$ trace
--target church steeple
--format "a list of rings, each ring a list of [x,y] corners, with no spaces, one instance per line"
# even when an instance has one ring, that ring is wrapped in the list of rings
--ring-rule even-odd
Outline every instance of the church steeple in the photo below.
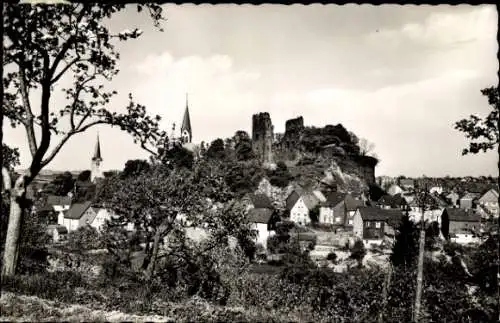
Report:
[[[100,168],[102,160],[101,150],[100,146],[99,135],[97,135],[97,139],[95,147],[94,154],[92,158],[91,167],[91,181],[95,183],[96,179],[104,177],[103,176],[103,174],[101,168]]]
[[[188,95],[186,92],[186,104],[185,111],[181,128],[181,134],[182,142],[185,143],[191,143],[192,139],[192,131],[189,112],[188,103]]]
[[[97,135],[97,140],[95,148],[94,155],[92,159],[93,160],[101,160],[102,162],[101,151],[99,137],[99,135]]]

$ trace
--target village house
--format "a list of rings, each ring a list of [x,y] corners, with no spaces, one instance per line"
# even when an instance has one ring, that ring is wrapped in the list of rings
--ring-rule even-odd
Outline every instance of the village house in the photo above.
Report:
[[[352,195],[348,194],[345,198],[345,222],[344,224],[346,229],[351,230],[352,230],[354,222],[354,216],[358,208],[361,207],[366,206],[364,202],[358,199],[355,199]]]
[[[441,230],[444,237],[448,239],[453,238],[463,238],[467,239],[468,237],[480,232],[481,221],[481,217],[470,209],[467,210],[459,208],[445,208],[442,214],[441,219]]]
[[[317,197],[312,193],[299,188],[293,190],[286,200],[286,209],[289,213],[289,217],[290,221],[297,223],[301,225],[305,225],[311,222],[309,214],[315,207],[319,205],[319,201]]]
[[[57,242],[65,240],[67,236],[68,232],[67,228],[64,226],[56,224],[52,224],[47,226],[47,233],[52,239],[52,241]]]
[[[401,194],[403,193],[403,189],[398,185],[397,184],[393,184],[387,189],[387,193],[392,196],[396,195],[397,194]]]
[[[457,207],[459,204],[459,199],[460,199],[459,195],[455,192],[451,192],[445,196],[451,202],[452,206],[453,207]]]
[[[393,196],[389,195],[385,195],[380,198],[375,204],[380,208],[385,209],[406,209],[406,208],[408,204],[405,198],[400,194],[397,194]]]
[[[395,209],[383,209],[376,207],[359,207],[354,216],[353,232],[355,236],[361,239],[365,244],[372,243],[381,243],[385,236],[393,238],[395,235],[395,231],[403,217],[401,210]]]
[[[276,223],[281,220],[276,211],[271,209],[265,208],[251,208],[248,213],[248,222],[252,225],[252,229],[257,231],[257,235],[255,238],[255,243],[260,244],[267,250],[267,241],[269,237],[275,234],[276,227]]]
[[[478,199],[479,195],[480,194],[474,193],[469,192],[467,193],[466,193],[460,198],[459,203],[459,207],[463,209],[473,209],[475,201]]]
[[[247,212],[251,209],[274,209],[273,205],[271,200],[267,195],[258,193],[257,194],[253,194],[249,193],[244,196],[242,200],[245,206],[245,208]]]
[[[478,200],[478,204],[490,215],[494,218],[498,218],[500,213],[499,208],[499,194],[495,189],[491,189],[482,194],[482,195]]]
[[[333,192],[328,195],[325,201],[320,204],[319,221],[320,224],[325,224],[339,226],[344,226],[346,209],[345,208],[345,203],[344,201],[347,194],[338,192]]]
[[[101,230],[107,221],[111,220],[112,214],[110,211],[95,204],[91,201],[85,201],[87,202],[75,203],[71,205],[70,209],[64,212],[63,216],[58,218],[58,224],[67,228],[68,232],[74,231],[80,228],[88,225],[97,230]],[[133,224],[129,223],[125,228],[129,231],[133,231]]]
[[[63,216],[65,211],[69,210],[69,209],[71,205],[72,201],[71,197],[67,196],[63,196],[49,195],[47,198],[45,205],[46,207],[51,208],[55,211],[58,217],[58,219],[62,216]]]

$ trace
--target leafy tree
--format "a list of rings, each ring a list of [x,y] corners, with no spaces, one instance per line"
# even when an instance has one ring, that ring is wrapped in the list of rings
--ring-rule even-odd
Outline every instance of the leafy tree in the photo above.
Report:
[[[292,178],[292,176],[289,171],[288,168],[284,162],[281,161],[277,163],[277,166],[275,170],[270,171],[269,178],[270,182],[273,186],[282,187],[280,188],[287,187],[289,183]]]
[[[244,194],[254,192],[257,188],[259,182],[264,174],[264,173],[259,162],[255,160],[250,161],[246,162],[241,161],[232,163],[233,162],[229,162],[225,164],[224,169],[225,174],[224,175],[225,180],[230,189],[235,195],[239,196],[243,196]]]
[[[78,175],[77,180],[77,181],[84,182],[89,182],[91,179],[91,171],[89,170],[84,170]]]
[[[236,159],[242,161],[247,161],[255,158],[256,157],[254,153],[252,148],[252,144],[250,136],[244,131],[239,130],[241,131],[237,131],[234,137],[235,147],[235,151]]]
[[[362,262],[366,254],[366,250],[364,245],[362,241],[360,240],[356,240],[351,250],[350,258],[355,260],[358,262],[358,266],[362,268]]]
[[[103,248],[100,234],[94,227],[88,226],[84,226],[75,231],[71,231],[68,235],[67,242],[64,247],[72,252],[82,253],[80,252],[84,251]]]
[[[222,160],[222,159],[226,158],[224,141],[222,139],[218,138],[219,139],[216,139],[212,142],[207,150],[206,155],[207,158],[212,159],[218,159]]]
[[[46,190],[47,193],[56,195],[61,196],[65,196],[73,189],[74,185],[75,182],[71,173],[69,172],[64,172],[64,173],[57,175],[52,182],[51,182],[47,185]]]
[[[390,260],[394,267],[402,266],[405,268],[410,268],[415,265],[418,256],[419,246],[419,232],[415,225],[409,218],[406,214],[402,220],[398,229],[390,258]]]
[[[319,205],[315,207],[309,212],[309,216],[310,218],[312,223],[315,224],[319,222],[319,217],[320,209]]]
[[[136,160],[128,160],[125,164],[125,166],[121,174],[125,177],[132,176],[136,176],[140,174],[141,173],[146,172],[150,170],[151,166],[146,160],[134,159]]]
[[[168,165],[170,167],[181,167],[189,169],[193,168],[194,158],[194,154],[190,151],[181,146],[176,145],[171,149],[166,150],[165,153],[163,153],[161,158],[164,165]]]
[[[364,138],[361,138],[358,143],[360,150],[359,154],[362,156],[373,156],[375,146],[374,143],[371,142]]]
[[[44,167],[50,163],[70,138],[100,123],[116,126],[131,134],[141,147],[149,151],[151,143],[166,140],[166,134],[158,128],[160,117],[151,118],[147,114],[144,106],[134,103],[130,94],[130,101],[125,114],[109,111],[106,107],[117,91],[106,91],[104,83],[111,80],[119,72],[117,62],[120,54],[115,47],[115,40],[124,41],[139,37],[141,33],[139,29],[127,30],[113,35],[106,26],[106,20],[126,8],[126,4],[74,3],[63,5],[33,5],[12,3],[4,6],[5,15],[4,30],[4,69],[8,72],[3,75],[4,92],[3,111],[13,127],[22,125],[26,131],[28,144],[31,155],[28,172],[18,178],[13,185],[8,175],[3,177],[11,191],[10,218],[3,263],[2,276],[9,276],[15,273],[23,210],[22,201],[25,196],[26,188]],[[52,94],[58,89],[57,84],[63,78],[73,79],[72,87],[61,89],[68,99],[65,105],[54,105],[51,101]],[[162,8],[155,4],[137,4],[138,12],[146,8],[158,28],[162,18]],[[35,104],[31,99],[35,95],[42,99]],[[53,134],[60,136],[60,141],[54,142]],[[70,128],[64,129],[63,124],[68,124]]]
[[[20,156],[18,148],[11,148],[5,144],[2,144],[2,160],[3,164],[2,165],[10,172],[12,172],[16,166],[20,165]]]
[[[107,248],[116,259],[124,264],[128,264],[130,260],[130,245],[123,228],[128,223],[133,223],[136,231],[144,238],[145,246],[144,252],[146,257],[142,267],[145,278],[149,280],[153,277],[159,259],[163,256],[162,245],[164,241],[170,241],[169,246],[174,249],[174,253],[183,252],[173,246],[184,246],[186,241],[184,229],[186,225],[206,228],[211,234],[211,240],[215,245],[227,242],[228,234],[233,234],[238,238],[245,230],[241,227],[245,225],[243,208],[232,202],[232,195],[224,180],[219,165],[203,162],[194,166],[193,170],[182,168],[167,168],[163,166],[156,166],[150,172],[118,180],[108,181],[105,188],[100,196],[101,200],[118,215],[111,222],[107,229]],[[185,217],[185,221],[181,221],[181,217]]]
[[[455,123],[455,129],[465,134],[466,138],[470,139],[471,141],[468,148],[463,149],[462,154],[475,154],[481,152],[485,152],[496,148],[500,139],[499,130],[499,112],[500,106],[499,102],[500,94],[498,87],[490,87],[481,90],[482,95],[487,96],[489,105],[493,108],[487,117],[483,119],[475,115],[471,115],[468,119],[463,119]]]

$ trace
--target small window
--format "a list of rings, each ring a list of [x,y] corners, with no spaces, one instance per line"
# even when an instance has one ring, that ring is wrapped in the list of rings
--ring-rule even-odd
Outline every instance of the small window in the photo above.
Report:
[[[377,221],[375,224],[376,228],[380,228],[381,227],[381,223]]]
[[[354,224],[353,223],[353,220],[349,220],[348,223],[350,225]]]
[[[368,222],[365,222],[365,227],[370,227],[370,222],[366,221]]]
[[[336,223],[340,223],[341,222],[341,218],[339,217],[338,216],[335,220]]]

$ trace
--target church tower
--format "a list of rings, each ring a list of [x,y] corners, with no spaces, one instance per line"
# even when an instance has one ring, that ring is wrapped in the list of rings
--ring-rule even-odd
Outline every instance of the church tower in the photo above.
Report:
[[[94,182],[99,178],[103,178],[101,167],[100,168],[103,159],[102,159],[100,146],[99,135],[97,135],[97,140],[95,148],[94,155],[92,158],[91,169],[91,181]]]
[[[188,96],[186,93],[186,106],[182,124],[181,129],[181,140],[182,144],[191,143],[192,141],[192,131],[189,112],[188,105]]]

